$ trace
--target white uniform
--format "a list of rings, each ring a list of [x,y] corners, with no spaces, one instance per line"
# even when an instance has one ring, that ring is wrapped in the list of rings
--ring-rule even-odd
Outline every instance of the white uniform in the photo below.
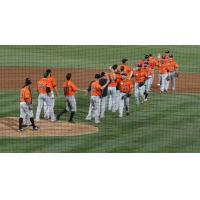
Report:
[[[160,91],[163,92],[168,90],[168,81],[167,80],[168,74],[166,73],[167,74],[162,74],[160,75],[161,81],[160,80],[161,84],[160,87]]]
[[[55,117],[52,105],[51,97],[51,93],[47,94],[39,94],[38,99],[38,103],[36,115],[36,121],[39,121],[40,119],[40,117],[41,111],[44,105],[44,101],[46,103],[47,107],[47,109],[49,109],[51,120],[51,121],[55,121]]]
[[[25,102],[20,102],[20,118],[27,119],[25,118],[29,118],[29,119],[33,117],[33,111],[34,110],[30,109],[29,105]]]
[[[77,108],[76,105],[76,101],[75,96],[67,96],[65,97],[66,99],[66,110],[70,112],[76,112]]]
[[[130,102],[130,98],[126,96],[128,94],[124,93],[121,92],[120,94],[120,98],[119,111],[119,117],[123,117],[123,113],[124,107],[128,113],[129,112]]]
[[[44,117],[45,119],[49,119],[50,117],[50,110],[48,106],[47,105],[46,101],[44,101]],[[50,101],[51,101],[52,108],[54,111],[55,101],[55,96],[53,91],[51,91]]]
[[[112,112],[116,112],[117,108],[117,100],[116,102],[117,98],[117,92],[116,87],[108,87],[108,109],[109,111],[112,110]]]
[[[174,71],[175,72],[170,72],[168,73],[169,79],[169,81],[167,81],[167,86],[166,87],[168,91],[169,88],[170,81],[172,85],[172,90],[174,91],[176,87],[176,75],[175,77],[176,72]]]
[[[91,96],[89,109],[88,116],[87,114],[86,120],[92,120],[93,118],[95,119],[95,123],[99,123],[100,121],[100,107],[101,101],[99,96]]]
[[[136,81],[135,83],[135,92],[136,104],[139,104],[144,102],[144,96],[145,88],[145,84],[141,86],[139,86],[139,85]]]

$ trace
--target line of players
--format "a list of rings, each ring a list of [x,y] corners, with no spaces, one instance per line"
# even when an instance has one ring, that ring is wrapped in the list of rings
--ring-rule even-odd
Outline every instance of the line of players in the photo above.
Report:
[[[141,104],[147,100],[154,78],[154,73],[155,67],[157,67],[159,79],[160,93],[168,92],[170,80],[172,84],[172,90],[175,91],[176,76],[178,71],[178,66],[169,51],[166,51],[164,56],[158,55],[156,58],[151,55],[145,55],[144,59],[137,62],[134,69],[128,66],[128,59],[123,59],[120,65],[115,64],[115,65],[109,67],[109,73],[104,72],[95,75],[95,79],[90,84],[88,88],[88,92],[91,96],[89,110],[86,120],[90,120],[95,119],[95,123],[100,123],[100,119],[104,118],[106,109],[109,111],[115,112],[119,111],[119,117],[123,117],[123,113],[125,109],[126,115],[130,115],[130,97],[133,92],[133,82],[135,85],[134,90],[135,92],[136,104]],[[44,108],[44,118],[49,119],[53,122],[59,120],[62,115],[66,112],[70,112],[69,122],[74,123],[73,119],[77,109],[76,104],[75,93],[78,91],[85,92],[84,90],[78,89],[76,85],[71,81],[72,74],[68,73],[66,76],[66,80],[63,84],[63,92],[65,97],[66,107],[63,111],[56,115],[54,113],[55,98],[54,93],[59,96],[55,79],[52,75],[52,71],[48,69],[37,83],[38,101],[36,116],[35,120],[39,122],[42,109]],[[20,111],[19,130],[23,130],[23,123],[27,124],[26,120],[31,121],[34,131],[38,128],[34,125],[32,107],[32,96],[30,88],[31,83],[32,83],[30,79],[26,79],[24,87],[20,90]]]

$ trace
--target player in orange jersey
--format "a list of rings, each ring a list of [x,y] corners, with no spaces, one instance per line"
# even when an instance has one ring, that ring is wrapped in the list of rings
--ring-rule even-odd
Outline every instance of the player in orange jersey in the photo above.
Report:
[[[123,60],[122,58],[122,62],[119,66],[118,64],[118,71],[122,71],[121,67],[122,68],[123,66],[123,73],[126,73],[127,75],[127,79],[131,79],[131,75],[133,75],[131,73],[132,71],[130,67],[129,65],[128,67],[128,59],[124,58]]]
[[[110,69],[110,73],[108,73],[108,76],[110,81],[108,87],[108,109],[109,111],[112,110],[112,112],[116,112],[117,110],[117,101],[116,103],[117,95],[117,79],[115,71],[117,70],[117,65],[113,65],[113,66],[108,69]]]
[[[66,81],[63,84],[63,91],[66,101],[66,108],[61,112],[57,115],[57,120],[59,120],[62,115],[66,112],[70,112],[70,117],[68,121],[68,122],[73,123],[74,123],[73,118],[77,109],[76,103],[75,94],[76,93],[78,89],[76,85],[71,81],[71,77],[72,75],[71,73],[67,73],[66,77]]]
[[[89,110],[88,114],[86,118],[86,120],[92,120],[93,116],[95,119],[95,123],[100,123],[100,110],[101,100],[100,98],[102,94],[102,90],[105,88],[106,88],[110,81],[108,76],[106,73],[106,77],[107,81],[105,85],[103,86],[100,85],[99,80],[101,77],[101,75],[99,74],[95,74],[95,81],[91,82],[91,87],[90,96],[91,94]]]
[[[147,78],[145,82],[145,87],[144,98],[145,96],[144,101],[145,101],[149,100],[147,99],[150,91],[151,89],[152,84],[153,80],[153,70],[149,64],[150,63],[146,62],[144,63],[144,67],[143,69],[145,72],[147,76]]]
[[[136,104],[139,105],[139,104],[144,102],[144,97],[145,85],[145,81],[146,81],[148,77],[146,72],[143,70],[142,69],[142,65],[140,64],[138,64],[137,69],[138,70],[134,70],[133,75],[135,83],[135,92]]]
[[[25,85],[21,88],[20,93],[20,114],[19,123],[19,127],[18,131],[23,131],[23,120],[25,120],[27,116],[28,117],[31,123],[33,130],[38,130],[38,128],[35,124],[33,115],[32,102],[32,96],[30,86],[32,83],[32,81],[28,78],[26,78],[25,83]]]
[[[161,62],[159,62],[158,67],[158,72],[160,75],[160,91],[161,93],[166,92],[167,92],[167,86],[168,70],[168,62],[167,64],[163,58]]]
[[[38,103],[36,115],[36,121],[39,121],[40,119],[40,117],[41,111],[44,105],[44,102],[46,102],[48,108],[50,113],[51,121],[55,121],[55,117],[52,105],[51,96],[51,86],[48,80],[49,73],[45,72],[42,79],[40,79],[37,83],[38,100]]]
[[[178,76],[178,65],[173,58],[173,57],[172,53],[171,55],[169,55],[168,70],[168,74],[169,80],[167,82],[167,91],[169,88],[170,81],[172,86],[172,91],[175,91],[176,87],[176,79]]]
[[[119,117],[123,117],[123,111],[125,107],[126,115],[129,115],[130,110],[129,106],[130,108],[130,97],[132,93],[133,85],[131,81],[127,78],[127,74],[126,73],[122,73],[121,76],[121,80],[119,86],[120,94],[120,98],[119,113]]]
[[[54,110],[55,103],[55,99],[54,90],[57,97],[58,95],[59,97],[59,93],[57,87],[56,79],[52,76],[52,72],[51,69],[47,69],[46,72],[47,74],[48,72],[48,78],[47,78],[49,82],[51,91],[51,95],[50,98],[53,110]],[[48,107],[47,106],[46,102],[44,102],[44,117],[45,119],[49,119],[50,117],[50,111]]]

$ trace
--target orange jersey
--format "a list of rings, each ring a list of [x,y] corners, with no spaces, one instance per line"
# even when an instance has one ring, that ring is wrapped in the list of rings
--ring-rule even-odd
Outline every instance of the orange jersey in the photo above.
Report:
[[[148,77],[146,72],[145,71],[141,69],[142,70],[138,70],[134,71],[134,78],[136,83],[144,83]]]
[[[153,74],[153,69],[149,66],[145,68],[142,68],[142,69],[147,75],[147,77],[153,76],[154,72]]]
[[[66,88],[65,94],[63,95],[68,96],[74,96],[78,88],[77,87],[72,81],[68,80],[63,83],[63,88]]]
[[[161,74],[167,74],[168,68],[168,64],[167,63],[161,64],[163,63],[159,63],[158,68],[158,73]]]
[[[32,97],[30,89],[26,87],[25,87],[21,89],[20,92],[20,102],[25,102],[32,103]]]
[[[132,71],[130,67],[128,65],[124,65],[122,64],[118,66],[118,70],[120,70],[122,66],[124,67],[124,71],[127,75],[127,77],[130,76],[131,71]]]
[[[43,78],[37,82],[37,90],[39,94],[44,94],[48,93],[46,92],[46,88],[49,87],[51,88],[51,86],[48,80],[49,79]]]
[[[120,92],[125,93],[131,93],[132,91],[133,85],[131,81],[129,80],[121,80],[119,86],[119,88]]]
[[[173,60],[171,61],[169,61],[168,70],[169,72],[173,72],[176,71],[177,67],[178,69],[178,64]]]
[[[154,69],[155,67],[156,65],[157,67],[157,62],[156,58],[152,57],[150,57],[148,62],[150,67],[152,68],[150,69]]]
[[[101,90],[101,86],[98,81],[94,81],[93,83],[92,81],[91,88],[91,96],[101,96],[102,91]]]
[[[110,82],[108,86],[109,87],[116,87],[117,86],[116,75],[115,73],[110,73],[108,74],[110,81]]]
[[[51,89],[53,92],[53,90],[57,85],[56,81],[54,77],[51,76],[47,78]]]

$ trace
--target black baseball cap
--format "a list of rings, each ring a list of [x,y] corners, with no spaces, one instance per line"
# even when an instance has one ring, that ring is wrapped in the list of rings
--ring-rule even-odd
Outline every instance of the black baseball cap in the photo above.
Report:
[[[25,81],[25,85],[27,86],[32,84],[32,82],[30,78],[26,78]]]
[[[149,57],[150,56],[146,54],[145,57],[145,59],[148,59]]]
[[[122,58],[122,63],[125,63],[129,60],[125,58],[123,60]]]
[[[165,53],[167,53],[167,54],[171,52],[168,50],[166,50]]]
[[[97,79],[101,78],[101,75],[99,74],[95,74],[95,79]]]

